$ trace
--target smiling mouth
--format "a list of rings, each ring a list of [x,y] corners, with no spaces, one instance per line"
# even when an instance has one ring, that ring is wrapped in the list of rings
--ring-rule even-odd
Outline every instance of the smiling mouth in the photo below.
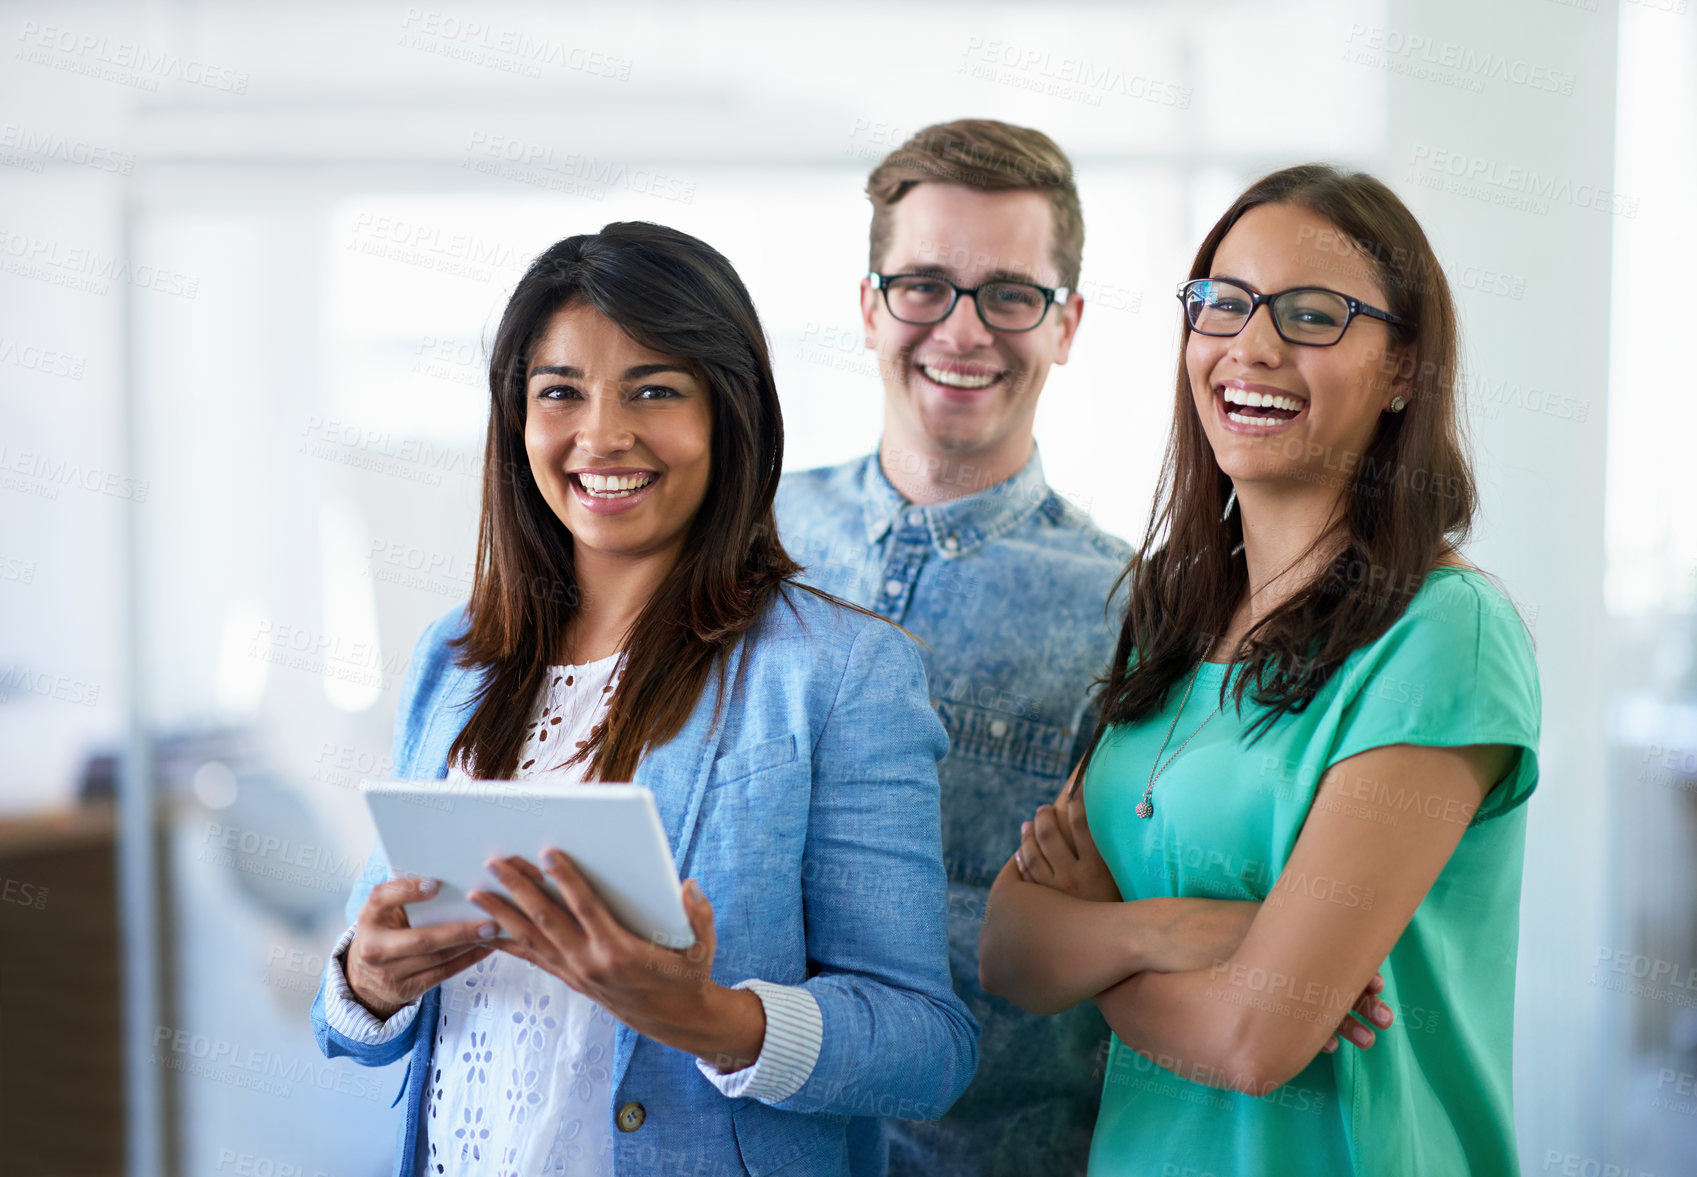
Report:
[[[1271,429],[1289,422],[1302,414],[1308,404],[1304,399],[1288,394],[1255,392],[1227,385],[1215,390],[1222,406],[1223,415],[1229,420],[1242,426]]]
[[[972,391],[984,389],[1000,381],[1005,376],[1005,371],[965,371],[919,363],[915,367],[931,382],[950,389]]]
[[[593,499],[615,500],[630,497],[654,482],[659,475],[652,472],[624,475],[598,475],[587,472],[576,472],[570,476],[581,490]]]

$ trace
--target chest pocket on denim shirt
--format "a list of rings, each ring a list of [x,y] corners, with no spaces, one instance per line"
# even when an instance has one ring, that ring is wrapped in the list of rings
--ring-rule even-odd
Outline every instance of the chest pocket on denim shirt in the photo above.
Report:
[[[798,756],[796,739],[793,733],[758,742],[730,751],[716,759],[707,788],[713,789],[745,779],[767,769],[777,768],[795,762]]]
[[[1011,713],[948,700],[938,700],[937,710],[950,738],[950,757],[961,756],[1006,766],[1042,776],[1061,778],[1068,771],[1073,735],[1064,727]]]

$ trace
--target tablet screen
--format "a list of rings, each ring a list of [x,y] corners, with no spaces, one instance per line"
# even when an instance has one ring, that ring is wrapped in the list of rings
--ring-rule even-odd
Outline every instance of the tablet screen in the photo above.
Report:
[[[409,922],[416,927],[484,917],[488,914],[465,897],[474,888],[507,895],[483,864],[491,857],[522,856],[540,867],[542,850],[552,845],[572,858],[615,917],[634,934],[674,949],[694,944],[670,850],[651,792],[638,784],[600,784],[544,790],[512,782],[456,781],[366,781],[361,787],[393,876],[434,877],[442,884],[434,897],[407,905]],[[550,880],[547,888],[558,902],[559,895]]]

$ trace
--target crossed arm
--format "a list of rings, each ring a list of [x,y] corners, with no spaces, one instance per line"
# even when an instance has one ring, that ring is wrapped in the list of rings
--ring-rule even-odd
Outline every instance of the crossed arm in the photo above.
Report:
[[[1395,745],[1370,750],[1335,764],[1326,775],[1287,865],[1262,905],[1176,898],[1115,903],[1100,881],[1107,871],[1088,835],[1081,795],[1064,790],[1054,812],[1039,815],[993,886],[979,953],[982,985],[1033,1012],[1054,1012],[1086,999],[1094,1000],[1121,1041],[1179,1075],[1207,1085],[1262,1095],[1295,1077],[1341,1030],[1360,1046],[1372,1043],[1371,1030],[1350,1016],[1352,1011],[1388,1026],[1390,1010],[1373,996],[1375,974],[1449,859],[1484,795],[1514,764],[1515,750],[1498,744],[1451,748]],[[1420,807],[1394,807],[1390,800],[1415,793],[1429,801]]]

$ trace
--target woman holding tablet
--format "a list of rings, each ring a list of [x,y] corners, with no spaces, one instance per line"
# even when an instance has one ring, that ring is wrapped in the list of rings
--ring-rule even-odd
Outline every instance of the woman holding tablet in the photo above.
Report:
[[[1209,232],[1179,293],[1185,314],[1165,477],[1144,545],[1130,566],[1131,596],[1094,743],[1066,791],[1036,814],[994,887],[981,950],[986,987],[1037,1011],[1094,999],[1113,1031],[1089,1172],[1267,1174],[1516,1173],[1510,1078],[1517,929],[1527,799],[1536,784],[1540,692],[1528,634],[1506,597],[1455,554],[1474,513],[1474,483],[1458,434],[1454,309],[1439,262],[1407,207],[1374,178],[1307,165],[1270,174],[1247,190]],[[1147,950],[1176,896],[1235,900],[1252,916],[1240,944],[1213,959],[1166,961]],[[1358,996],[1380,969],[1383,1002]],[[1338,1035],[1370,1051],[1337,1048]]]
[[[652,789],[681,876],[696,946],[675,952],[625,931],[563,856],[494,861],[491,877],[512,899],[472,892],[488,919],[411,929],[403,905],[428,895],[429,882],[393,880],[375,855],[312,1011],[321,1048],[372,1066],[411,1057],[396,1174],[810,1173],[883,1172],[881,1116],[940,1117],[969,1081],[976,1063],[976,1024],[949,986],[936,765],[947,749],[911,639],[888,623],[797,586],[771,511],[782,459],[782,420],[762,330],[748,294],[725,258],[697,239],[653,224],[623,223],[559,242],[536,259],[513,292],[494,341],[477,575],[468,607],[436,622],[419,641],[400,700],[394,761],[397,777],[515,779],[567,788],[630,780]]]

